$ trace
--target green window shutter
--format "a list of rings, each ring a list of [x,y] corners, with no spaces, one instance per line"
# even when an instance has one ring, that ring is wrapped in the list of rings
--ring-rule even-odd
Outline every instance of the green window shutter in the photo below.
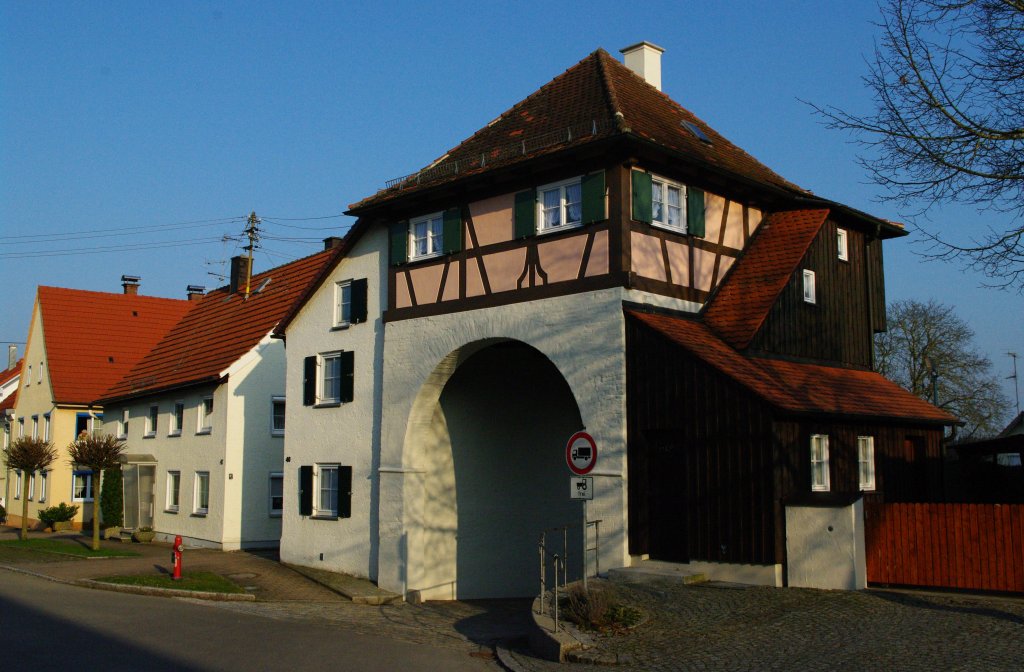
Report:
[[[514,217],[514,237],[517,239],[527,237],[535,234],[536,230],[536,190],[533,189],[515,194]]]
[[[341,378],[340,391],[340,401],[344,403],[353,401],[354,395],[354,352],[350,351],[344,351],[340,353]]]
[[[442,244],[444,253],[448,254],[461,251],[463,246],[462,236],[463,230],[460,208],[453,208],[443,212],[443,237]]]
[[[408,253],[408,223],[407,221],[393,223],[390,228],[390,256],[391,265],[399,265],[407,261]]]
[[[582,224],[588,224],[606,219],[605,208],[605,171],[584,175],[582,179]]]
[[[367,318],[367,278],[353,280],[351,284],[351,306],[350,317],[351,323],[355,324],[365,322]]]
[[[299,466],[299,487],[298,491],[299,499],[299,514],[302,516],[308,516],[312,515],[313,507],[313,466]]]
[[[351,518],[352,475],[353,469],[351,466],[338,466],[338,518]]]
[[[692,235],[703,238],[705,234],[705,217],[704,194],[702,190],[688,186],[687,191],[687,232]]]
[[[304,358],[303,400],[303,405],[308,406],[314,405],[316,401],[317,356],[309,356]]]
[[[633,170],[631,175],[632,179],[632,219],[638,221],[652,223],[652,179],[651,174]]]

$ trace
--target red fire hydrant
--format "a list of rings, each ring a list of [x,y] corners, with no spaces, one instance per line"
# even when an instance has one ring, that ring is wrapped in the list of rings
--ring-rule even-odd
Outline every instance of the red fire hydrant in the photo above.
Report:
[[[182,537],[178,534],[175,538],[172,550],[172,568],[173,566],[172,580],[177,581],[182,579],[181,572],[183,546]]]

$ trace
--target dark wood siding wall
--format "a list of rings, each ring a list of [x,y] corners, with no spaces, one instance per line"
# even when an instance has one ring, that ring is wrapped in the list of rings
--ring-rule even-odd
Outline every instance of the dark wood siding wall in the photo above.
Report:
[[[682,349],[627,318],[627,407],[630,553],[678,561],[700,560],[762,564],[781,562],[776,540],[775,510],[780,508],[775,496],[771,428],[771,417],[762,401]]]
[[[883,246],[881,240],[869,236],[866,242],[866,249],[869,289],[869,298],[871,305],[871,326],[874,333],[882,332],[887,330],[886,317],[886,306],[884,282]]]
[[[848,228],[848,261],[839,260],[837,250],[837,224],[831,219],[825,223],[767,317],[763,326],[750,345],[750,351],[759,351],[867,368],[871,366],[872,310],[874,300],[869,290],[866,236],[862,233]],[[803,297],[803,269],[815,271],[816,303],[807,303]]]
[[[774,425],[780,448],[782,496],[786,502],[824,502],[835,499],[850,500],[860,492],[857,438],[861,436],[874,436],[876,488],[865,495],[868,500],[895,502],[920,501],[941,501],[943,497],[941,447],[941,430],[929,427],[870,424],[843,424],[821,421],[779,421]],[[810,438],[812,434],[824,434],[829,436],[830,493],[812,492],[810,485]]]

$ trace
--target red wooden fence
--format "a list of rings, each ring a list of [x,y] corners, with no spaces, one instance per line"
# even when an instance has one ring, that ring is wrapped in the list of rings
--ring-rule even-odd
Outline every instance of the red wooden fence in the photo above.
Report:
[[[867,559],[867,579],[869,583],[1016,592],[1024,592],[1024,504],[896,503],[864,503]]]

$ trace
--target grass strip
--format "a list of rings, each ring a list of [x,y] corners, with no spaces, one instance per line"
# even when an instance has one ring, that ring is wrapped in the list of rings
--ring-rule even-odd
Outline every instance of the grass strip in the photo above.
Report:
[[[189,572],[183,574],[182,579],[174,582],[169,575],[146,575],[114,576],[99,578],[95,580],[108,583],[156,588],[233,594],[244,593],[244,589],[227,579],[217,574],[210,572]]]
[[[84,558],[117,557],[138,557],[139,553],[132,551],[117,549],[103,548],[93,551],[89,545],[75,540],[30,539],[24,540],[12,540],[0,541],[0,549],[8,549],[39,552]]]

